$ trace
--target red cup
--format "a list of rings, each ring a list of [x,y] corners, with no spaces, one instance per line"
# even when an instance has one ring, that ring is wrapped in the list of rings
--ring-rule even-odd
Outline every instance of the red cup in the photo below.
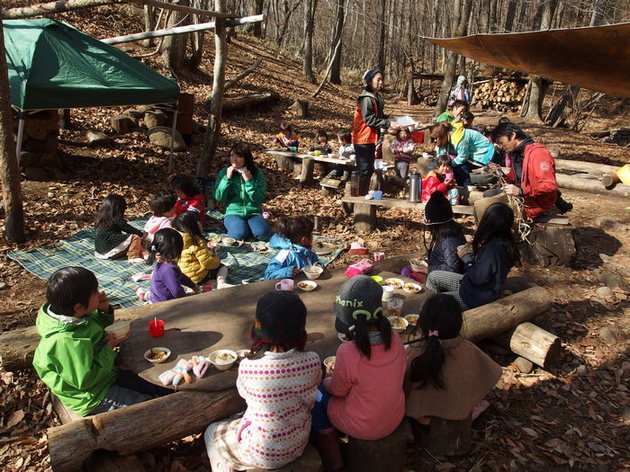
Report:
[[[162,320],[155,320],[148,323],[148,328],[150,333],[152,337],[160,337],[164,335],[165,327],[165,322]]]

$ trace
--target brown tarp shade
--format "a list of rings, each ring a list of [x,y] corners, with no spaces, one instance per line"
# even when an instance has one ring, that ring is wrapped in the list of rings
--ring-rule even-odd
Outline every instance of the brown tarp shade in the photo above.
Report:
[[[566,83],[624,98],[630,98],[630,23],[604,26],[564,29],[536,32],[476,35],[453,39],[426,38],[435,44],[467,57],[493,66],[504,67],[538,75]]]

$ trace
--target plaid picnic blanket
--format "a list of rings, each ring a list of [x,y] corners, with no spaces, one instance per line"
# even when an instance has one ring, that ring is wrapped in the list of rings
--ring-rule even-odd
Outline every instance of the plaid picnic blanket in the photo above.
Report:
[[[7,255],[39,278],[47,279],[58,269],[68,266],[82,266],[95,273],[99,281],[99,288],[107,293],[111,303],[123,307],[129,307],[141,304],[134,291],[138,287],[148,290],[150,281],[134,282],[131,278],[135,273],[151,273],[153,266],[142,264],[131,264],[124,260],[101,260],[94,257],[94,237],[92,228],[87,228],[62,241],[60,247],[35,249],[27,252],[21,251],[11,252]],[[271,258],[275,256],[277,250],[269,250],[262,252],[254,252],[250,244],[246,243],[241,246],[220,247],[218,254],[224,264],[229,265],[228,282],[234,284],[252,282],[262,279],[265,270]],[[336,249],[326,257],[320,257],[322,264],[327,265],[343,251],[346,243],[341,240],[315,236],[315,241],[323,241]],[[218,237],[228,237],[220,221],[204,228],[205,238]],[[132,226],[142,229],[148,218],[129,221]],[[210,217],[221,221],[223,215],[216,210],[208,213]]]

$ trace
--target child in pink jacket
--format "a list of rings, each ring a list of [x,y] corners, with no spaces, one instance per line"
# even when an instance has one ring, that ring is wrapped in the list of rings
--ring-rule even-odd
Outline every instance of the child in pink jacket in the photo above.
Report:
[[[378,440],[394,432],[404,418],[405,400],[403,390],[406,362],[404,347],[398,334],[393,333],[382,306],[382,288],[368,276],[358,275],[345,282],[342,286],[334,304],[337,331],[352,339],[338,348],[335,363],[327,368],[327,373],[332,375],[326,378],[320,386],[313,414],[313,427],[317,435],[317,440],[326,470],[337,470],[343,467],[337,434],[337,430],[361,440]]]

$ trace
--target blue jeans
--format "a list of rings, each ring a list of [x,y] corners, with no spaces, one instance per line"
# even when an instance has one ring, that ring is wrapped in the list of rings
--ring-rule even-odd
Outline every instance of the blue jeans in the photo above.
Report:
[[[316,394],[316,398],[314,406],[311,412],[312,420],[312,427],[314,431],[319,432],[328,430],[333,427],[327,415],[327,407],[331,395],[324,389],[323,382],[319,384]]]
[[[470,163],[465,161],[461,164],[453,167],[453,172],[457,185],[462,186],[471,186],[472,184],[471,180],[470,173],[474,168]]]
[[[243,217],[236,215],[226,215],[224,218],[224,225],[228,233],[228,236],[237,240],[245,240],[252,236],[256,239],[265,241],[269,239],[270,235],[270,227],[266,220],[260,215],[255,215],[248,217]]]

